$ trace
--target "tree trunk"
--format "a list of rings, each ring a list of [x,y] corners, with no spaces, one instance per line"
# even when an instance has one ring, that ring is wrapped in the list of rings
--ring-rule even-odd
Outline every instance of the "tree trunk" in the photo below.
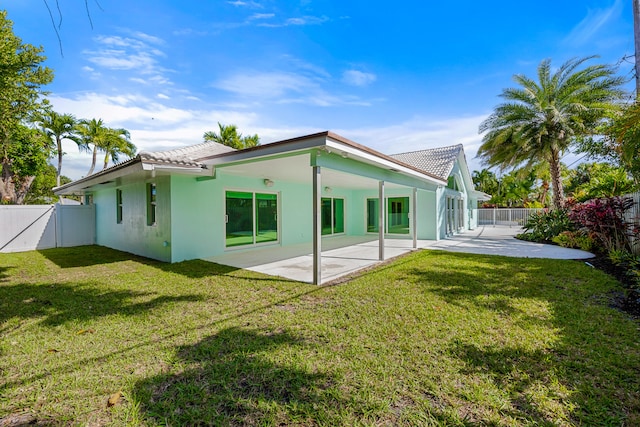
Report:
[[[0,177],[0,204],[23,204],[26,196],[35,178],[34,176],[24,177],[18,181],[16,176],[12,171],[11,163],[7,159],[3,159],[2,164],[2,173]]]
[[[63,153],[62,150],[61,140],[60,138],[56,136],[56,140],[58,153],[58,163],[56,179],[56,186],[59,187],[61,183],[61,170]]]
[[[89,171],[86,176],[90,176],[93,172],[97,159],[97,148],[95,144],[94,144],[92,156],[92,163]]]
[[[636,99],[640,98],[640,0],[632,0],[633,4],[634,37],[635,57],[635,71],[636,93]]]
[[[558,151],[556,149],[552,149],[549,161],[551,180],[552,189],[553,193],[553,207],[556,209],[561,209],[564,205],[564,193],[562,181],[561,177],[560,158]]]

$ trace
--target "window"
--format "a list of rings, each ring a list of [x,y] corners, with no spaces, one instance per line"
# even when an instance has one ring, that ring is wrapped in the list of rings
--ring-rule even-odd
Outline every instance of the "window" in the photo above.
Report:
[[[455,176],[450,176],[448,179],[447,187],[450,189],[457,191],[459,191],[459,187],[456,179]]]
[[[321,227],[323,235],[344,233],[344,199],[334,198],[322,198],[321,203]]]
[[[118,189],[116,189],[116,220],[118,224],[122,224],[123,214],[123,207],[122,194],[122,190]]]
[[[390,234],[410,234],[409,213],[409,197],[390,197],[385,199],[387,204],[386,217],[386,232]],[[379,204],[378,199],[367,199],[367,232],[379,232]]]
[[[367,232],[379,232],[379,206],[378,199],[367,199]]]
[[[226,209],[226,247],[258,244],[278,241],[277,211],[278,209],[277,194],[230,191],[227,191],[225,203]]]
[[[395,197],[387,199],[387,232],[391,234],[409,234],[410,230],[409,225],[409,197]]]
[[[157,194],[156,183],[147,183],[147,225],[150,226],[156,225],[156,210]]]

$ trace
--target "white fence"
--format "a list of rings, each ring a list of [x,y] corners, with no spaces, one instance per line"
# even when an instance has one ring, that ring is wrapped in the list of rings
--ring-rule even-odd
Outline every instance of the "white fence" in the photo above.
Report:
[[[61,247],[68,247],[95,244],[95,205],[50,205],[0,206],[0,252],[14,252]]]
[[[504,225],[520,227],[524,225],[532,214],[542,211],[544,209],[528,208],[480,208],[478,211],[478,225]]]

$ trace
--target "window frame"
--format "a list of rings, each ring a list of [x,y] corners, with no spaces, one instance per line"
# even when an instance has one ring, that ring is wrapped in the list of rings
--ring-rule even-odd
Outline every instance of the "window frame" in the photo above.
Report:
[[[224,188],[223,193],[223,198],[222,209],[223,219],[222,223],[224,240],[224,251],[230,251],[237,250],[261,246],[274,245],[280,244],[282,236],[281,235],[282,226],[281,221],[281,212],[282,206],[281,193],[278,191],[264,191],[251,189],[229,188]],[[252,243],[235,244],[229,245],[227,238],[227,225],[229,222],[229,215],[227,211],[227,197],[228,193],[240,193],[251,194],[252,206],[251,204],[252,239]],[[257,195],[264,195],[275,196],[276,204],[276,240],[258,241],[259,213],[258,201],[261,200]]]
[[[330,219],[331,231],[327,233],[322,232],[322,236],[327,236],[342,235],[346,234],[346,202],[344,197],[322,197],[321,199],[322,201],[326,200],[330,200],[330,211],[331,217]],[[335,200],[342,200],[342,231],[336,232],[337,227],[336,222],[336,205]]]
[[[116,224],[122,224],[123,222],[123,194],[122,189],[116,189]]]
[[[157,186],[155,182],[147,182],[146,185],[146,220],[147,226],[157,226]]]

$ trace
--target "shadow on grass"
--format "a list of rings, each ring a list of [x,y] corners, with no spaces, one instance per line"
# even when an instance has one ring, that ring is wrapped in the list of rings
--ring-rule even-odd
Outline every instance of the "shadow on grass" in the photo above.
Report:
[[[39,250],[38,252],[61,268],[88,267],[131,260],[142,261],[146,259],[132,254],[96,245],[90,245],[88,246],[82,246],[63,248],[58,248]]]
[[[133,399],[147,417],[162,425],[287,425],[293,423],[297,425],[317,424],[339,425],[338,413],[346,405],[332,388],[336,382],[329,374],[309,372],[295,366],[300,361],[276,362],[274,354],[294,354],[306,344],[298,338],[286,332],[272,332],[234,328],[229,328],[194,345],[179,348],[178,356],[186,365],[183,372],[176,374],[164,374],[145,380],[135,385]]]
[[[8,276],[7,271],[14,267],[10,266],[6,267],[0,266],[0,282],[3,282],[8,281],[9,274]]]
[[[121,262],[132,261],[145,265],[157,268],[162,271],[177,274],[189,278],[199,278],[226,275],[243,270],[239,268],[197,259],[173,263],[168,263],[97,245],[40,250],[39,253],[62,269],[71,268],[90,267]],[[256,281],[270,281],[300,283],[292,280],[255,274],[247,271],[246,277]],[[0,270],[0,280],[3,274]]]
[[[450,304],[481,313],[493,313],[515,320],[513,324],[526,330],[546,329],[558,337],[545,345],[537,338],[522,337],[521,345],[480,345],[458,338],[451,343],[450,354],[463,362],[463,373],[487,378],[498,389],[507,394],[511,405],[501,411],[517,419],[525,419],[538,425],[553,425],[563,417],[569,417],[569,422],[579,425],[636,425],[640,420],[640,382],[637,376],[637,368],[640,364],[640,352],[633,345],[635,337],[629,337],[627,320],[613,312],[604,303],[611,286],[604,274],[584,267],[580,262],[561,260],[537,260],[449,253],[445,254],[431,253],[423,268],[418,264],[404,271],[409,279],[428,292],[438,295]],[[540,313],[527,310],[526,300],[538,302],[533,306],[547,308]],[[448,264],[440,263],[439,258],[446,259]]]
[[[35,318],[42,318],[42,324],[49,326],[56,326],[72,321],[85,321],[114,314],[129,315],[135,315],[171,303],[187,301],[197,301],[201,299],[199,295],[161,296],[147,292],[137,292],[132,290],[120,291],[106,291],[90,283],[57,284],[38,284],[21,283],[0,286],[0,325],[10,318],[28,319]]]

